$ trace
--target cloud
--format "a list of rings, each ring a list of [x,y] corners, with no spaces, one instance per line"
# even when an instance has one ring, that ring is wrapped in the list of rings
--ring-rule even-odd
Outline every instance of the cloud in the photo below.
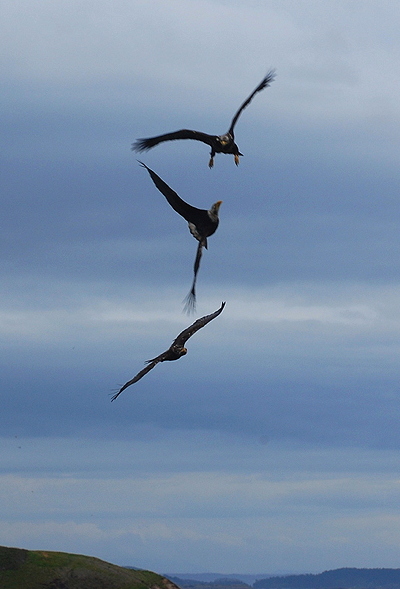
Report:
[[[310,572],[338,566],[396,566],[398,547],[397,487],[399,314],[398,97],[397,62],[399,8],[391,2],[283,2],[195,0],[67,3],[41,2],[39,6],[21,0],[4,3],[0,40],[5,91],[1,98],[3,137],[0,324],[3,451],[1,457],[5,506],[1,543],[96,554],[119,563],[165,570],[223,570],[227,572]],[[183,316],[181,303],[191,284],[196,243],[183,220],[168,205],[138,165],[129,145],[134,139],[186,127],[218,133],[226,130],[236,109],[270,67],[277,67],[276,82],[252,102],[237,124],[236,137],[244,156],[237,168],[230,157],[217,155],[215,169],[208,170],[208,147],[196,142],[171,142],[146,153],[143,159],[187,201],[201,209],[222,198],[221,223],[203,256],[198,285],[198,316]],[[194,319],[217,308],[226,299],[224,314],[190,341],[188,355],[179,362],[161,364],[111,405],[110,393],[166,347]]]
[[[396,420],[397,336],[398,315],[396,290],[362,285],[331,287],[296,284],[256,290],[236,290],[219,320],[191,340],[187,357],[176,363],[161,365],[110,407],[108,395],[143,366],[144,361],[165,349],[179,332],[193,320],[184,316],[176,302],[176,289],[159,305],[156,293],[136,290],[135,301],[129,301],[130,292],[122,292],[116,297],[88,296],[73,285],[64,285],[62,305],[54,306],[51,284],[47,289],[49,301],[38,299],[32,309],[14,309],[11,300],[9,310],[2,312],[3,348],[9,351],[2,369],[4,386],[12,392],[3,409],[7,431],[18,436],[24,429],[33,435],[80,432],[93,435],[100,426],[103,435],[132,436],[132,417],[136,425],[153,424],[169,429],[203,428],[248,436],[282,440],[287,438],[339,446],[348,443],[389,447],[398,446],[397,428],[384,427]],[[202,304],[205,313],[209,313],[220,304],[214,288]]]
[[[13,474],[3,474],[0,487],[5,511],[15,513],[19,522],[5,519],[2,523],[0,542],[34,548],[50,546],[54,549],[86,552],[123,564],[147,566],[161,572],[180,563],[183,553],[193,570],[221,566],[219,556],[237,559],[236,567],[231,563],[229,571],[251,570],[263,563],[266,571],[279,571],[285,568],[284,560],[289,554],[292,570],[303,570],[302,559],[307,555],[309,568],[320,572],[325,566],[389,566],[398,542],[397,490],[399,481],[394,471],[398,461],[397,452],[353,449],[314,449],[299,445],[240,443],[237,438],[212,434],[202,431],[167,435],[154,431],[155,438],[126,442],[97,442],[80,439],[28,439],[2,440],[2,471],[9,470],[5,463],[10,452],[15,456],[8,466],[19,465]],[[364,554],[373,547],[374,558],[367,560]],[[324,548],[327,544],[333,548],[328,557]],[[381,540],[377,549],[374,538]],[[160,454],[160,441],[165,451]]]

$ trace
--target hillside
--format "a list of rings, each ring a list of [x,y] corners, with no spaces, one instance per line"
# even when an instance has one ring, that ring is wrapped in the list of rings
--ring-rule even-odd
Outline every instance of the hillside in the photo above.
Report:
[[[335,589],[339,588],[346,589],[400,589],[400,569],[378,568],[371,569],[343,568],[339,569],[331,570],[318,574],[310,574],[292,575],[271,577],[257,581],[253,584],[253,589]]]
[[[161,589],[179,589],[173,582],[155,573],[149,571],[128,569],[114,565],[93,557],[60,552],[32,551],[16,548],[0,547],[0,589]]]

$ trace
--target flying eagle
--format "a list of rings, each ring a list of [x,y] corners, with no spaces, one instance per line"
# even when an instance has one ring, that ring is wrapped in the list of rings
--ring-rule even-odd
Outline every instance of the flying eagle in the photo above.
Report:
[[[194,323],[179,334],[168,349],[158,356],[146,362],[147,366],[140,371],[135,377],[123,385],[117,393],[112,396],[111,401],[113,401],[128,387],[138,381],[151,370],[160,362],[177,360],[188,352],[184,345],[189,338],[220,314],[225,306],[225,302],[222,302],[221,306],[218,310],[195,321]]]
[[[207,249],[207,237],[211,236],[217,229],[219,222],[219,208],[223,201],[218,201],[211,206],[210,210],[205,210],[194,207],[187,203],[160,178],[156,173],[143,163],[139,162],[145,168],[146,168],[158,190],[163,194],[173,209],[187,221],[191,234],[199,241],[194,266],[194,276],[191,289],[185,300],[185,311],[190,313],[195,311],[196,299],[196,291],[195,291],[197,275],[199,269],[203,246]]]
[[[240,115],[256,94],[271,84],[275,77],[275,70],[270,70],[262,81],[243,103],[234,116],[229,129],[227,133],[218,136],[187,129],[182,129],[178,131],[161,135],[155,137],[138,139],[132,146],[132,150],[140,152],[148,150],[162,142],[183,139],[190,139],[200,141],[207,144],[211,147],[209,166],[211,169],[214,164],[214,157],[216,153],[234,154],[235,165],[239,165],[239,156],[243,156],[234,140],[234,127]]]

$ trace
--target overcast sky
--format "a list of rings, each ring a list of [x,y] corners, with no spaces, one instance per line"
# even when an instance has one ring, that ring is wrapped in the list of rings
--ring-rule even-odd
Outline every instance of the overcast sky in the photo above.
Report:
[[[344,0],[121,0],[55,1],[2,0],[0,21],[2,158],[0,325],[1,435],[0,544],[90,554],[112,562],[164,572],[278,573],[316,572],[339,567],[399,567],[400,528],[400,429],[399,368],[400,334],[399,5],[394,1]],[[276,80],[253,100],[237,122],[235,136],[243,156],[237,168],[231,156],[217,154],[213,171],[208,168],[209,147],[191,140],[163,144],[139,156],[190,204],[204,209],[221,199],[220,224],[204,253],[198,278],[196,316],[182,314],[182,301],[190,288],[196,244],[184,220],[169,207],[129,147],[135,139],[186,128],[217,134],[226,133],[235,111],[272,66],[277,70]],[[110,394],[166,348],[194,319],[217,309],[226,300],[224,312],[187,342],[188,354],[177,362],[161,364],[110,404]]]

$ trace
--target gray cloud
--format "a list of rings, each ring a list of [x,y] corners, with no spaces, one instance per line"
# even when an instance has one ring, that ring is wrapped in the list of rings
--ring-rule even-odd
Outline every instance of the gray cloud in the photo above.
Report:
[[[224,572],[317,571],[338,566],[396,566],[398,549],[397,464],[398,435],[399,231],[397,123],[399,119],[397,68],[398,8],[391,3],[355,2],[224,2],[220,1],[123,2],[33,6],[25,1],[5,2],[0,34],[5,91],[2,96],[2,163],[0,326],[3,453],[0,461],[5,510],[0,543],[90,553],[116,562],[160,570],[220,570]],[[201,209],[222,198],[221,222],[204,255],[198,281],[198,315],[209,313],[226,299],[224,314],[190,341],[188,357],[159,366],[111,405],[109,394],[161,351],[193,320],[181,314],[181,302],[190,286],[196,244],[182,219],[172,211],[138,165],[129,145],[134,139],[186,127],[217,133],[225,132],[238,105],[271,66],[277,67],[277,80],[246,109],[236,127],[237,142],[244,154],[238,169],[228,156],[217,156],[214,170],[207,169],[208,147],[192,142],[167,143],[140,157],[186,200]]]

